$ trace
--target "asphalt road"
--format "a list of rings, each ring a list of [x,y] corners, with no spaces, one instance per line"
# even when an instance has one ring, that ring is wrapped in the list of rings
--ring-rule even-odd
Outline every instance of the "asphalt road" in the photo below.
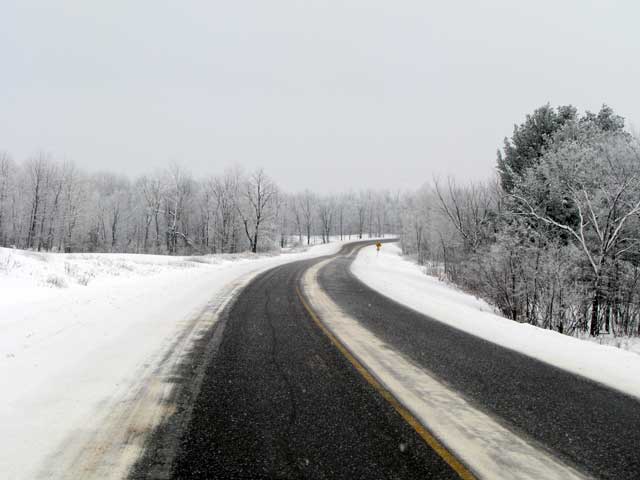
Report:
[[[296,294],[296,289],[301,273],[316,260],[281,266],[264,273],[245,288],[228,313],[223,338],[207,369],[173,473],[174,478],[260,479],[335,478],[354,479],[401,478],[457,478],[444,461],[425,444],[416,433],[400,416],[354,369],[311,320]]]
[[[457,473],[420,436],[338,350],[314,322],[295,293],[303,272],[323,258],[289,264],[269,270],[251,282],[226,312],[219,326],[197,346],[182,373],[183,388],[174,418],[159,430],[132,474],[132,478],[221,479],[303,478],[388,479],[460,478]],[[366,287],[348,272],[352,258],[345,255],[358,246],[348,246],[320,272],[319,282],[332,299],[351,315],[393,347],[444,380],[473,403],[514,430],[542,444],[564,460],[599,478],[640,479],[640,401],[446,326],[398,304]]]
[[[392,301],[366,286],[351,274],[349,267],[352,257],[339,257],[320,271],[319,282],[328,295],[350,315],[395,349],[429,370],[480,408],[516,430],[537,441],[565,461],[598,478],[640,480],[640,401],[603,386],[450,327]]]

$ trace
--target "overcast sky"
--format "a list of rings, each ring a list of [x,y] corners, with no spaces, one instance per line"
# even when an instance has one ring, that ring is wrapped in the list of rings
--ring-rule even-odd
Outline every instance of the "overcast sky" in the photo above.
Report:
[[[19,161],[42,149],[72,160],[87,171],[108,170],[136,175],[178,161],[197,175],[219,172],[236,162],[248,170],[261,166],[286,189],[340,189],[368,187],[414,188],[436,175],[452,174],[463,179],[482,179],[492,174],[496,149],[528,112],[545,103],[575,105],[580,109],[596,110],[605,102],[634,125],[640,124],[640,4],[635,1],[446,1],[186,1],[56,1],[2,0],[0,7],[0,147]]]

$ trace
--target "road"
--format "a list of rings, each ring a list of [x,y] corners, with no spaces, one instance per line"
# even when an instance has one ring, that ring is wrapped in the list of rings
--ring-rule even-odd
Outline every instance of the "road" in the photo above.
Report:
[[[132,474],[132,478],[292,478],[399,479],[426,478],[474,478],[474,465],[465,464],[447,449],[427,432],[362,368],[318,322],[322,322],[299,294],[302,275],[325,258],[287,264],[267,271],[251,282],[225,312],[216,330],[201,341],[182,371],[184,388],[174,419],[160,429]],[[623,479],[637,478],[640,471],[640,401],[447,326],[394,302],[363,285],[348,270],[358,244],[350,244],[318,271],[318,282],[324,291],[344,312],[415,364],[424,367],[475,406],[523,438],[588,477]]]

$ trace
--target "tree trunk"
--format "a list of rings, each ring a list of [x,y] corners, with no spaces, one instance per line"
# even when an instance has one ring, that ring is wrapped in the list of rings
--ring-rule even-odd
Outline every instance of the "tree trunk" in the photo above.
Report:
[[[591,316],[590,335],[594,337],[598,336],[599,332],[599,315],[600,295],[599,282],[596,281],[595,291],[593,296]]]

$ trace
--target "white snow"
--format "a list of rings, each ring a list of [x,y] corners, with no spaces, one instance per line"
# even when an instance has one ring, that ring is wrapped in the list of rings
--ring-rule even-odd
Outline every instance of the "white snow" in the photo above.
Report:
[[[143,255],[97,254],[45,254],[0,248],[0,475],[3,479],[72,478],[61,462],[68,446],[78,443],[78,438],[94,435],[116,405],[124,403],[135,392],[148,388],[149,379],[193,319],[228,291],[228,286],[235,282],[239,285],[261,271],[286,262],[337,252],[341,242],[311,247],[308,251],[271,256],[232,255],[196,257],[175,257]],[[117,478],[120,474],[112,464],[110,477]],[[89,474],[83,471],[82,478],[90,478]]]
[[[400,249],[396,244],[385,244],[378,255],[373,247],[362,248],[352,265],[352,271],[361,281],[392,299],[432,318],[484,339],[601,383],[633,396],[640,398],[640,355],[626,350],[586,341],[526,324],[521,324],[507,319],[495,313],[488,304],[433,277],[427,276],[417,264],[402,257]]]

